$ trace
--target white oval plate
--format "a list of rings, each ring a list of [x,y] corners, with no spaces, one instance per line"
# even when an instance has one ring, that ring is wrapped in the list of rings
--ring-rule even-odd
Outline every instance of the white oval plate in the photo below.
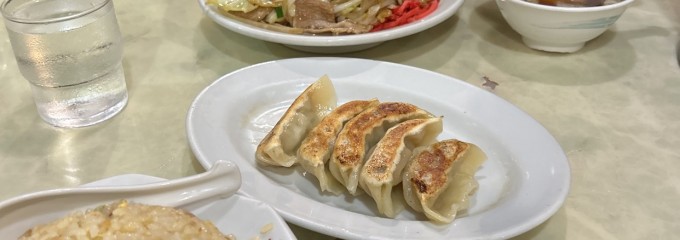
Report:
[[[301,35],[278,32],[264,29],[222,15],[211,6],[206,5],[205,0],[197,0],[201,8],[208,17],[221,26],[234,32],[253,38],[276,43],[280,43],[299,50],[311,52],[328,53],[337,53],[357,51],[372,47],[385,41],[400,38],[420,32],[430,28],[446,20],[455,14],[465,0],[441,0],[437,9],[428,16],[420,20],[401,26],[386,30],[369,33],[351,35],[331,36],[321,36]]]
[[[498,239],[511,237],[531,229],[544,221],[558,210],[568,193],[570,177],[570,169],[565,155],[555,139],[537,122],[521,110],[493,94],[459,80],[426,70],[397,64],[370,60],[339,58],[301,58],[273,61],[247,67],[221,77],[201,92],[190,107],[187,118],[187,133],[191,147],[202,165],[208,169],[217,159],[227,159],[237,163],[242,171],[243,184],[239,192],[265,202],[277,210],[286,220],[306,228],[340,238],[357,239]],[[356,197],[321,194],[313,176],[307,176],[297,167],[288,169],[257,166],[253,153],[258,143],[273,126],[293,100],[311,83],[324,74],[329,75],[335,86],[340,103],[355,99],[378,98],[382,101],[403,101],[412,103],[444,118],[444,131],[439,139],[456,138],[477,144],[489,157],[475,176],[480,185],[469,210],[449,225],[434,225],[425,220],[422,215],[409,211],[402,212],[395,220],[378,216],[374,201],[366,196]]]
[[[198,217],[204,220],[210,220],[223,234],[230,234],[239,239],[296,239],[289,227],[285,222],[272,208],[258,200],[236,194],[227,198],[193,203],[180,207],[191,212]],[[163,181],[164,179],[145,175],[133,174],[127,174],[104,179],[84,185],[82,186],[91,187],[126,186],[141,185]],[[89,209],[89,207],[79,207],[77,202],[62,206],[56,205],[47,215],[35,215],[28,219],[20,219],[24,223],[31,222],[39,224],[48,222],[77,210]],[[16,226],[0,226],[0,235],[9,239],[16,239],[28,229],[16,229]],[[269,224],[273,225],[271,231],[264,233],[259,232]],[[56,189],[50,192],[60,191]]]

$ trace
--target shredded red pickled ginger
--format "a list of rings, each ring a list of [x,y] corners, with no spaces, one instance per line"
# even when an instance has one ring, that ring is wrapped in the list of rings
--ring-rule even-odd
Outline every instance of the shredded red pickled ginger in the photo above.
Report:
[[[420,0],[405,0],[399,7],[392,9],[391,15],[387,17],[385,21],[374,26],[371,31],[373,32],[387,29],[403,25],[414,21],[419,20],[427,16],[431,13],[435,11],[438,6],[439,0],[431,0],[426,4],[422,4]]]

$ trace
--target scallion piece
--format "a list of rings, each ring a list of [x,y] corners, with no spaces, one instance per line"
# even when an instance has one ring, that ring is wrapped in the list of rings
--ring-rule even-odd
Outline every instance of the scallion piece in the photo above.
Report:
[[[282,18],[284,16],[282,7],[275,7],[274,9],[276,13],[277,18]]]

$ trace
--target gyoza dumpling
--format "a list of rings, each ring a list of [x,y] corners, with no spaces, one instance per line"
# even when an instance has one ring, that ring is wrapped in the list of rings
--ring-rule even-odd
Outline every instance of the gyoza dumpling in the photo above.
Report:
[[[427,146],[435,142],[437,136],[442,132],[442,120],[440,116],[439,118],[417,119],[409,120],[401,123],[389,129],[381,140],[376,145],[369,156],[360,172],[359,184],[376,202],[379,212],[388,217],[395,217],[402,208],[401,201],[396,200],[404,199],[400,191],[392,191],[392,188],[402,182],[402,172],[406,164],[411,157],[413,150],[418,147]]]
[[[370,100],[362,100],[350,101],[336,108],[325,117],[311,130],[298,149],[298,161],[306,171],[313,174],[319,181],[320,187],[322,191],[328,191],[337,194],[342,193],[342,188],[337,181],[331,175],[328,168],[327,163],[329,159],[337,136],[343,127],[345,123],[363,111],[380,103],[376,98]]]
[[[452,139],[439,142],[426,147],[416,149],[412,158],[403,171],[403,181],[404,197],[408,205],[418,212],[424,212],[427,218],[436,223],[451,223],[459,211],[469,208],[469,197],[475,193],[478,185],[474,177],[476,171],[486,159],[486,155],[475,145]]]
[[[429,118],[434,117],[429,113],[411,104],[399,102],[386,102],[377,105],[366,110],[347,122],[345,126],[337,136],[329,164],[329,168],[333,177],[345,186],[351,194],[356,195],[356,191],[358,183],[359,172],[364,162],[367,151],[379,141],[383,136],[387,129],[403,121],[421,118]]]
[[[305,89],[294,101],[274,127],[256,148],[256,158],[257,162],[269,165],[290,167],[296,162],[297,150],[303,139],[314,126],[336,106],[337,100],[334,86],[328,77],[324,75]]]

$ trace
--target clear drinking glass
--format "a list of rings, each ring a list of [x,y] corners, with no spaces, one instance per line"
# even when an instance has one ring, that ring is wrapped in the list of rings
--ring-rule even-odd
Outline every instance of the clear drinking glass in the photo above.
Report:
[[[46,122],[59,127],[81,127],[95,124],[111,118],[123,109],[127,102],[128,95],[122,65],[122,39],[111,0],[5,0],[0,7],[20,72],[30,82],[35,103],[39,114]]]

